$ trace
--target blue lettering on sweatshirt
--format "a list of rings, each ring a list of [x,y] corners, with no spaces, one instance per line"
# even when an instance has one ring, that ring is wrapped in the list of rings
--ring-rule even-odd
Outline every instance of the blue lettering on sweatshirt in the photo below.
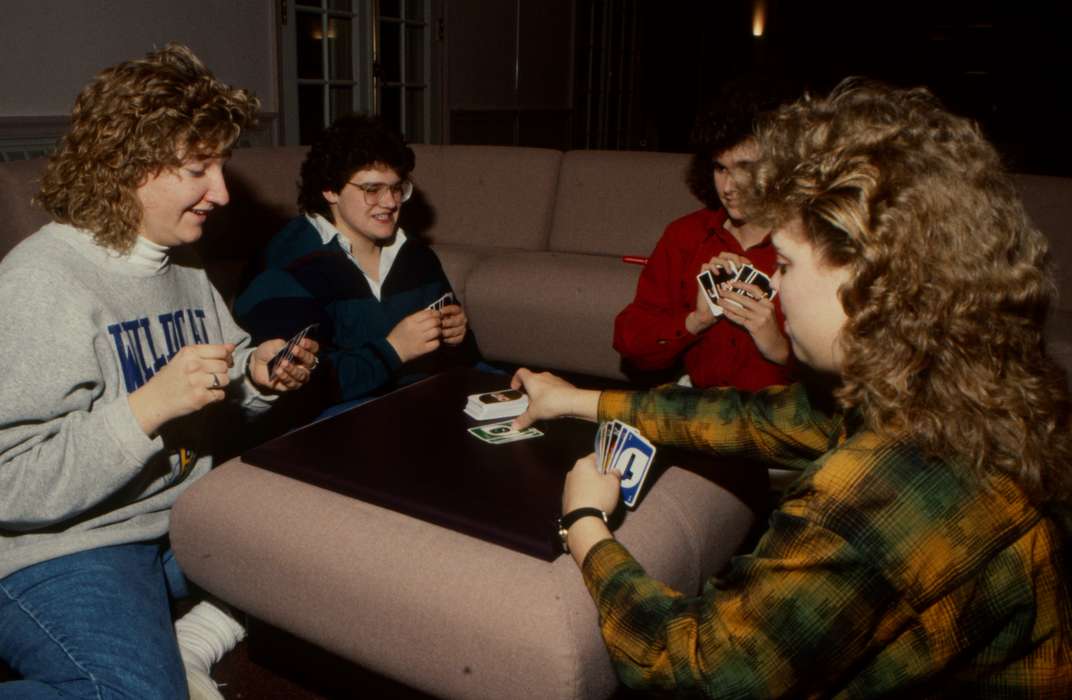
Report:
[[[185,322],[185,317],[181,310],[174,312],[173,316],[175,333],[177,337],[179,347],[186,345],[186,335],[183,326]]]
[[[167,358],[173,357],[181,347],[174,325],[174,318],[172,312],[158,315],[158,320],[162,329],[166,345]]]
[[[204,322],[205,312],[201,309],[181,309],[170,313],[161,314],[153,318],[143,317],[112,324],[107,327],[116,349],[127,392],[131,393],[143,385],[167,364],[187,342],[189,336],[195,344],[209,343],[209,335]],[[157,352],[158,346],[163,352]]]
[[[199,320],[193,309],[187,309],[186,312],[188,324],[195,344],[201,344],[206,343],[207,333],[204,333],[204,325],[202,320],[199,325]],[[203,319],[204,314],[201,312],[200,318]]]

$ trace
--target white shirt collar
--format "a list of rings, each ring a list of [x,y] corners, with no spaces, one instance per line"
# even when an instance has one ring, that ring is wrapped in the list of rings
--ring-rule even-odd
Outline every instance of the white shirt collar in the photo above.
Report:
[[[371,278],[361,267],[352,253],[352,247],[350,241],[329,221],[319,214],[305,214],[306,218],[314,227],[324,245],[329,244],[333,239],[364,276],[377,300],[381,300],[381,292],[382,284],[390,271],[401,247],[408,239],[401,228],[396,229],[395,239],[390,245],[382,247],[380,252],[378,281]]]
[[[141,267],[157,271],[162,270],[168,265],[170,248],[153,242],[141,236],[138,236],[133,247],[126,257],[130,262]]]

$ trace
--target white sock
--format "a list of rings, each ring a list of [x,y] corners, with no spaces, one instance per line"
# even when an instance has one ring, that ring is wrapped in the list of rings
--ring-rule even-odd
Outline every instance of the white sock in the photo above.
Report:
[[[226,612],[206,600],[198,604],[174,624],[180,653],[185,667],[191,700],[224,700],[210,674],[211,668],[227,652],[234,648],[246,635],[244,628]]]

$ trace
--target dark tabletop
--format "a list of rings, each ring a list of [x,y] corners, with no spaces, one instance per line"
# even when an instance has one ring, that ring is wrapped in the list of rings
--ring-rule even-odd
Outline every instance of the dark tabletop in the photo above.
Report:
[[[508,388],[509,376],[459,368],[425,379],[330,418],[306,426],[246,452],[242,457],[247,463],[400,512],[549,561],[562,551],[555,524],[560,511],[564,477],[577,459],[592,452],[596,424],[575,419],[548,420],[537,425],[543,436],[501,445],[488,444],[469,434],[467,429],[490,421],[475,421],[463,412],[468,395]],[[703,475],[754,507],[765,499],[767,486],[766,469],[728,463],[715,470],[713,457],[659,446],[637,507],[663,471],[671,464]]]
[[[475,536],[550,561],[562,551],[553,525],[560,511],[563,477],[577,459],[593,451],[595,424],[573,418],[540,423],[541,437],[499,445],[487,444],[466,432],[469,427],[481,424],[462,412],[468,395],[507,388],[510,377],[463,368],[439,374],[278,438],[242,454],[245,462]]]

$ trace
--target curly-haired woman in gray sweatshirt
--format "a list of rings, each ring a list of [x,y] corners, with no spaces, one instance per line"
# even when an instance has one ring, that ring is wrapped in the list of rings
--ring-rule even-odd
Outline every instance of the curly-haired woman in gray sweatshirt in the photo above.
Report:
[[[199,239],[208,214],[229,200],[221,169],[242,128],[252,123],[259,101],[248,92],[221,84],[186,47],[173,45],[102,71],[78,96],[68,132],[46,168],[37,201],[54,219],[15,248],[0,265],[0,353],[6,363],[4,399],[0,402],[0,658],[23,677],[0,689],[3,697],[99,697],[105,691],[142,699],[187,697],[183,665],[170,617],[169,599],[184,592],[184,583],[167,545],[169,510],[180,493],[212,466],[209,432],[219,403],[232,400],[251,412],[267,409],[274,394],[304,385],[316,363],[316,344],[307,340],[294,360],[270,378],[266,363],[283,344],[278,338],[253,348],[186,245]]]

